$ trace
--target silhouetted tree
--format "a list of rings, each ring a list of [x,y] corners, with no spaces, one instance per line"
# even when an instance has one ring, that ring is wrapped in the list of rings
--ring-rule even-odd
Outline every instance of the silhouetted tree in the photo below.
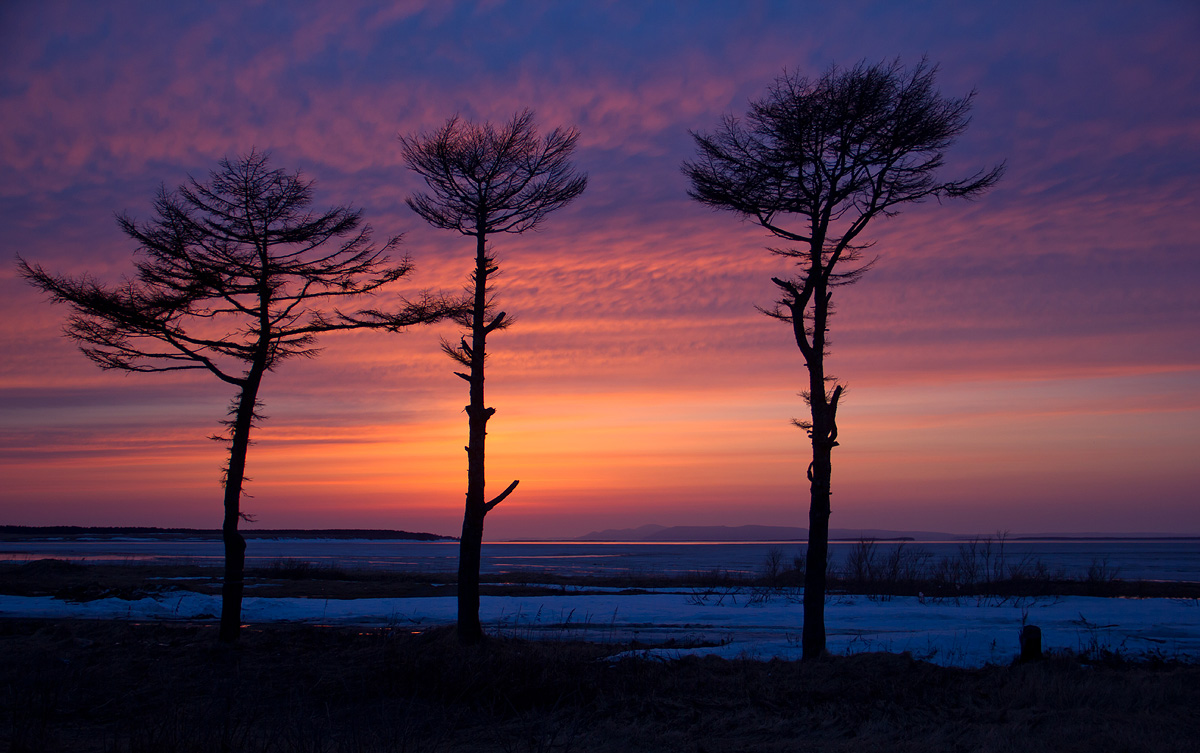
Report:
[[[224,579],[219,641],[236,642],[240,632],[245,544],[238,527],[247,452],[263,376],[289,358],[316,356],[316,336],[326,332],[367,327],[396,329],[446,316],[447,304],[429,296],[417,302],[402,301],[395,311],[363,309],[347,313],[335,307],[343,301],[370,294],[406,275],[412,269],[407,259],[395,262],[388,257],[399,237],[376,249],[358,211],[341,205],[318,215],[311,212],[312,182],[268,166],[268,155],[254,152],[233,162],[223,159],[206,184],[192,179],[173,193],[161,188],[155,203],[156,218],[142,224],[123,214],[117,219],[123,232],[138,243],[135,278],[109,288],[86,276],[58,276],[18,259],[22,275],[32,284],[73,309],[64,331],[100,368],[139,372],[206,370],[237,389],[226,421],[229,456],[224,472]]]
[[[699,156],[682,167],[691,184],[689,195],[703,204],[748,218],[795,247],[769,249],[776,254],[794,260],[801,271],[791,277],[772,279],[782,296],[765,314],[790,324],[808,370],[808,388],[803,395],[810,408],[810,419],[794,422],[811,436],[809,537],[804,590],[803,658],[811,659],[825,652],[824,602],[826,585],[832,447],[838,446],[836,412],[844,387],[825,371],[832,288],[856,281],[872,262],[863,262],[861,234],[871,219],[896,215],[903,206],[930,198],[970,198],[993,187],[1002,175],[1002,165],[957,181],[944,181],[937,175],[943,166],[945,149],[966,129],[973,92],[962,98],[944,98],[934,88],[936,69],[923,60],[909,71],[898,63],[857,66],[846,71],[833,66],[815,81],[786,71],[762,99],[752,102],[744,122],[728,115],[713,134],[693,133]]]
[[[434,133],[400,137],[406,164],[423,178],[430,191],[408,198],[407,204],[429,224],[475,238],[475,267],[468,287],[469,301],[458,321],[471,337],[462,336],[458,345],[443,340],[442,349],[468,371],[454,373],[469,383],[470,402],[465,409],[469,419],[468,478],[458,577],[458,636],[463,643],[476,643],[484,638],[479,619],[479,576],[484,517],[516,488],[517,480],[489,502],[485,497],[485,428],[496,409],[484,406],[486,335],[508,325],[505,312],[495,313],[488,279],[498,271],[496,259],[488,247],[489,236],[499,233],[522,233],[537,228],[549,213],[566,205],[586,190],[587,176],[577,174],[570,160],[578,138],[578,130],[557,128],[539,140],[532,111],[524,110],[499,129],[488,123],[479,125],[452,118]]]

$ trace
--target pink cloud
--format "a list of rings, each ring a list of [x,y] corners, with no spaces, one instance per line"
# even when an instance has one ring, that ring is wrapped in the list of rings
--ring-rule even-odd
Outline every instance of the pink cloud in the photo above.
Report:
[[[403,203],[421,184],[402,164],[395,136],[434,128],[454,113],[497,120],[532,106],[542,127],[580,126],[579,166],[591,174],[589,192],[535,234],[494,239],[503,270],[496,295],[518,323],[495,338],[493,364],[497,473],[524,477],[498,532],[630,524],[647,508],[724,524],[733,504],[759,522],[797,523],[803,435],[786,424],[799,411],[804,369],[786,328],[753,311],[776,296],[769,277],[790,271],[759,228],[690,203],[678,163],[692,155],[687,129],[711,129],[725,111],[737,114],[784,68],[890,57],[899,28],[941,60],[948,93],[979,87],[975,122],[951,157],[952,171],[970,171],[1007,158],[1009,173],[996,191],[975,204],[932,203],[871,227],[880,263],[859,285],[837,292],[831,363],[852,386],[845,408],[850,435],[835,473],[846,521],[903,527],[994,520],[1030,493],[1011,468],[1026,467],[1041,489],[1021,520],[1056,522],[1088,497],[1119,522],[1118,497],[1143,488],[1163,497],[1157,516],[1182,508],[1187,451],[1200,443],[1171,413],[1192,416],[1198,374],[1195,287],[1200,210],[1191,182],[1200,135],[1190,104],[1197,74],[1192,17],[1164,3],[1137,13],[1108,8],[1061,30],[1062,9],[952,8],[934,18],[883,7],[813,11],[676,13],[665,6],[472,6],[431,2],[344,6],[301,4],[259,29],[264,7],[213,6],[189,13],[155,12],[130,25],[124,5],[25,12],[20,34],[7,34],[0,102],[0,197],[6,221],[3,248],[64,271],[116,279],[129,272],[131,247],[111,220],[115,210],[147,218],[155,187],[205,175],[219,157],[262,147],[317,181],[318,204],[361,204],[380,239],[402,231],[419,270],[405,290],[459,289],[470,265],[471,240],[421,225]],[[338,525],[322,507],[328,498],[379,526],[408,513],[452,533],[460,500],[463,389],[437,345],[456,328],[444,325],[399,335],[328,338],[324,357],[271,374],[255,492],[268,515]],[[101,373],[57,335],[63,311],[51,308],[8,267],[1,272],[0,395],[17,402],[37,391],[38,413],[13,411],[3,441],[44,465],[21,470],[23,489],[48,505],[103,482],[105,506],[144,511],[171,472],[186,490],[177,519],[206,521],[214,499],[211,433],[226,399],[219,385]],[[144,472],[146,443],[111,437],[111,417],[100,411],[61,430],[67,393],[101,407],[127,391],[150,391],[159,416],[140,415],[120,432],[164,443],[166,472]],[[1092,473],[1113,460],[1108,424],[1126,422],[1131,464],[1161,472]],[[205,389],[215,411],[169,401]],[[57,490],[37,486],[49,467],[64,480]],[[487,44],[464,43],[485,26]],[[95,513],[59,501],[82,519]]]

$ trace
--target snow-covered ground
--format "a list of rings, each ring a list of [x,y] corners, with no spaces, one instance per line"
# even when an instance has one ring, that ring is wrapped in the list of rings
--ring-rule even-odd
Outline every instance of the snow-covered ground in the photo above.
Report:
[[[1133,656],[1152,654],[1200,661],[1200,603],[1196,600],[1065,597],[1015,601],[990,598],[939,601],[902,596],[885,601],[856,596],[830,598],[826,614],[829,650],[836,652],[902,651],[943,664],[967,666],[1009,662],[1018,652],[1018,633],[1024,622],[1040,626],[1046,649],[1110,650]],[[490,632],[540,638],[577,637],[593,640],[660,645],[673,640],[675,648],[651,650],[650,655],[715,654],[728,657],[793,658],[799,655],[801,604],[781,592],[757,599],[751,591],[701,593],[673,588],[633,595],[610,592],[581,595],[566,589],[559,595],[482,598],[481,615]],[[794,542],[631,544],[580,542],[510,542],[484,544],[484,573],[511,575],[520,582],[537,582],[540,574],[637,577],[720,571],[755,575],[770,552],[778,550],[786,566],[804,547]],[[1053,572],[1080,577],[1096,562],[1125,578],[1182,581],[1200,581],[1200,540],[1010,542],[1004,555],[1011,566],[1035,559]],[[248,623],[295,622],[422,629],[455,621],[454,598],[363,599],[341,600],[246,597],[243,618]],[[456,570],[457,542],[254,540],[248,553],[253,566],[279,561],[304,561],[327,566],[441,574]],[[219,563],[222,553],[219,541],[116,541],[0,542],[0,559],[20,562],[49,557],[89,562]],[[180,592],[134,601],[111,599],[72,604],[47,597],[0,596],[0,614],[13,616],[211,620],[220,612],[219,597]],[[936,557],[958,557],[963,543],[916,542],[910,545]],[[843,542],[831,547],[835,565],[854,544]],[[881,551],[900,545],[880,542]]]
[[[1200,601],[1177,599],[1129,599],[1070,597],[1015,600],[990,598],[943,600],[898,597],[885,601],[856,597],[832,597],[825,608],[829,650],[838,654],[874,651],[904,652],[944,665],[969,666],[1010,662],[1018,652],[1018,634],[1024,622],[1042,628],[1044,648],[1080,651],[1113,650],[1131,656],[1151,654],[1200,662]],[[641,654],[674,658],[686,654],[713,654],[725,657],[799,658],[800,604],[780,593],[757,599],[748,592],[703,593],[665,590],[641,594],[555,595],[481,598],[481,617],[490,632],[532,638],[578,638],[618,642],[705,644],[697,648],[658,648]],[[455,621],[454,597],[417,598],[323,599],[246,597],[242,619],[249,624],[296,622],[313,624],[382,626],[418,630]],[[220,611],[220,597],[185,592],[168,593],[132,601],[111,598],[79,603],[44,597],[0,596],[0,615],[15,617],[130,619],[135,620],[200,620],[214,618]]]

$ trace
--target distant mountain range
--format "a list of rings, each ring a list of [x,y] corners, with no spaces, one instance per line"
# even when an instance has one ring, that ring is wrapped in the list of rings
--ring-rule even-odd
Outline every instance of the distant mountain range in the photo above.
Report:
[[[733,526],[664,526],[651,524],[635,528],[611,529],[591,532],[574,540],[580,541],[633,542],[675,542],[694,541],[717,542],[744,541],[808,541],[808,529],[801,527],[753,525]],[[995,538],[1001,534],[995,532],[987,534],[959,534],[931,531],[909,530],[830,528],[830,541],[854,541],[865,539],[904,541],[966,541],[978,538]],[[1004,533],[1008,541],[1087,540],[1187,539],[1192,540],[1200,538],[1194,534],[1175,534],[1148,532],[1109,533],[1093,532],[1049,533]]]
[[[634,541],[638,542],[657,541],[669,542],[690,541],[808,541],[808,529],[801,527],[755,525],[731,526],[664,526],[651,524],[633,528],[593,531],[575,540],[582,541]],[[884,540],[958,540],[966,537],[942,532],[920,531],[902,531],[879,529],[830,529],[830,540],[856,540],[864,538]]]
[[[77,539],[149,538],[161,540],[192,539],[221,539],[221,530],[207,529],[140,527],[25,526],[0,525],[0,540],[18,540],[51,538],[68,540]],[[241,534],[247,539],[339,539],[432,541],[453,540],[457,538],[429,533],[394,530],[356,529],[241,529]]]

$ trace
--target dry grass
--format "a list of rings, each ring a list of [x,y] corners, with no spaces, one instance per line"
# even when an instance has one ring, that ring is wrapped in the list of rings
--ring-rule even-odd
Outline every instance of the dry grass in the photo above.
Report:
[[[49,596],[74,601],[114,598],[134,599],[167,591],[182,590],[208,594],[220,594],[222,569],[213,566],[130,563],[81,563],[52,559],[43,559],[25,563],[0,562],[0,595]],[[246,584],[253,589],[246,594],[258,597],[302,597],[335,599],[455,596],[456,575],[452,573],[409,573],[385,570],[347,569],[316,565],[300,560],[279,560],[264,566],[246,568]],[[618,586],[632,589],[661,585],[687,586],[693,582],[674,579],[567,577],[541,573],[537,579],[504,575],[483,576],[481,594],[516,596],[558,593],[570,585],[576,593],[586,592],[588,586]],[[706,582],[702,574],[694,582]]]
[[[293,626],[248,631],[238,648],[218,647],[213,627],[112,622],[0,620],[0,747],[13,751],[232,751],[316,753],[407,751],[1001,751],[1193,751],[1200,728],[1200,667],[1172,665],[1085,665],[1061,657],[1034,665],[966,670],[939,667],[896,655],[860,655],[812,663],[731,661],[710,657],[676,661],[606,660],[613,646],[492,639],[479,648],[461,648],[446,629],[420,633]]]
[[[75,601],[112,597],[133,599],[177,589],[217,595],[220,591],[221,568],[212,566],[129,563],[72,563],[50,558],[26,563],[0,562],[0,593],[31,596],[47,595]],[[990,595],[1003,597],[1069,595],[1127,597],[1200,598],[1200,583],[1025,577],[964,583],[930,577],[918,578],[876,574],[873,578],[833,571],[829,580],[830,592],[887,596],[923,594],[934,599]],[[316,565],[300,560],[279,560],[266,566],[247,568],[246,583],[253,588],[246,594],[263,597],[301,597],[335,599],[455,596],[453,573],[407,573],[383,570],[347,569]],[[492,575],[483,577],[482,594],[518,596],[559,593],[569,586],[575,594],[592,587],[614,587],[635,590],[653,587],[669,587],[719,592],[749,590],[766,596],[783,591],[798,595],[803,573],[783,569],[753,579],[718,570],[673,577],[641,574],[634,576],[568,576],[544,573]]]

